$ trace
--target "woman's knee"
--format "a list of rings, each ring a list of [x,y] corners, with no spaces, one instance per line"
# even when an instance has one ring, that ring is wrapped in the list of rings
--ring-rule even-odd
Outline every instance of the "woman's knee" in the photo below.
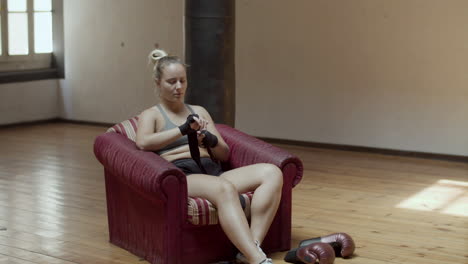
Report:
[[[223,179],[224,178],[219,178],[219,182],[217,184],[216,190],[216,194],[217,200],[224,202],[228,200],[238,200],[238,194],[237,190],[233,184],[227,180]]]
[[[261,171],[262,178],[262,182],[275,185],[275,187],[280,189],[282,187],[283,183],[283,175],[281,170],[276,166],[272,164],[265,163],[261,163],[263,164],[259,164],[262,166]]]
[[[230,182],[225,179],[218,177],[202,175],[191,175],[187,177],[188,192],[189,196],[201,197],[207,199],[216,204],[220,201],[222,202],[227,200],[234,199],[238,199],[238,194],[236,189],[234,185]]]

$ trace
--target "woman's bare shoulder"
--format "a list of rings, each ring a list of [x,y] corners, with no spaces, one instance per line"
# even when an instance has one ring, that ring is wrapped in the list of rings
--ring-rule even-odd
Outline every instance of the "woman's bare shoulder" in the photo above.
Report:
[[[145,110],[139,114],[138,127],[141,128],[147,128],[149,132],[150,131],[154,131],[152,132],[159,131],[165,124],[164,119],[160,111],[156,105]]]
[[[160,111],[157,106],[153,106],[141,112],[139,115],[140,118],[152,118],[156,119],[161,115]]]

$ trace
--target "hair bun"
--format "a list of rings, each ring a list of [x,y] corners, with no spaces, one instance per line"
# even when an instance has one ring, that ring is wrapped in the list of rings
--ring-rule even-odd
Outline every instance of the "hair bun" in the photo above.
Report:
[[[156,65],[158,61],[164,57],[168,56],[168,55],[164,50],[158,49],[154,49],[148,56],[151,62]]]

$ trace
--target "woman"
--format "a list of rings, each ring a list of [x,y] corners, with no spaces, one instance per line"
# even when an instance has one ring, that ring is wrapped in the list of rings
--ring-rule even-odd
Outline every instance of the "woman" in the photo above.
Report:
[[[136,144],[142,150],[153,151],[183,170],[187,176],[188,196],[206,198],[216,206],[220,224],[227,236],[240,252],[237,256],[239,263],[264,264],[272,263],[271,259],[267,258],[260,246],[272,222],[280,202],[283,176],[279,168],[270,164],[256,164],[222,172],[220,166],[209,158],[208,147],[216,160],[225,161],[229,158],[229,148],[215,127],[212,119],[204,107],[184,104],[184,98],[187,88],[186,68],[179,58],[167,55],[163,50],[155,49],[149,56],[154,64],[154,76],[159,95],[160,104],[143,111],[139,117]],[[198,141],[202,167],[207,170],[205,174],[191,157],[187,136],[191,133],[196,133]],[[250,227],[240,204],[238,194],[255,190],[251,205],[251,222]]]

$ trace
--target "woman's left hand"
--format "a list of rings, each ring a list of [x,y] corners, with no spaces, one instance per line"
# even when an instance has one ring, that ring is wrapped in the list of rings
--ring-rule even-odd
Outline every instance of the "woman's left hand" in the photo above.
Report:
[[[203,143],[203,139],[205,138],[205,134],[201,132],[203,131],[202,130],[198,130],[200,131],[197,131],[197,134],[198,146],[205,148],[204,144]]]

